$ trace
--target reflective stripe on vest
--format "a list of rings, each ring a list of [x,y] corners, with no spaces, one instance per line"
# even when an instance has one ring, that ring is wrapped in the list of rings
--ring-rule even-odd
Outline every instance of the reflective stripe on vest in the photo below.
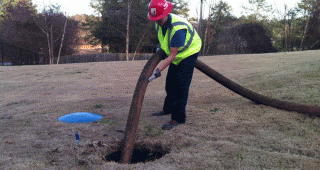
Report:
[[[159,40],[162,47],[161,48],[165,51],[167,55],[170,55],[170,47],[173,33],[174,35],[177,30],[185,29],[187,30],[186,39],[184,45],[184,46],[179,47],[179,49],[175,59],[172,63],[176,65],[178,65],[183,59],[200,51],[201,47],[201,40],[194,28],[189,22],[173,14],[169,14],[172,16],[171,27],[168,28],[164,36],[162,32],[163,31],[158,24],[156,24],[156,28],[158,35]]]
[[[181,22],[174,22],[176,23],[172,23],[172,27],[180,25],[184,25],[187,26],[189,32],[191,36],[189,40],[186,45],[185,45],[183,49],[182,49],[177,52],[182,52],[186,50],[188,48],[189,48],[192,42],[194,35],[195,35],[194,28],[191,30],[191,29],[187,23]],[[169,47],[168,47],[170,50],[170,45],[171,43],[170,38],[172,33],[172,29],[169,29],[168,42]],[[157,32],[159,32],[159,25],[157,25]]]
[[[183,49],[182,49],[177,52],[182,52],[186,50],[186,49],[190,47],[191,43],[192,43],[195,32],[194,31],[194,27],[191,31],[191,29],[188,24],[187,24],[183,22],[174,22],[176,23],[172,23],[172,25],[173,27],[179,25],[186,25],[188,28],[188,30],[191,36],[189,39],[189,40],[186,45],[185,45]],[[172,29],[170,29],[168,39],[168,44],[172,43],[171,42],[170,39],[172,31]],[[170,50],[170,46],[169,44],[169,48]]]

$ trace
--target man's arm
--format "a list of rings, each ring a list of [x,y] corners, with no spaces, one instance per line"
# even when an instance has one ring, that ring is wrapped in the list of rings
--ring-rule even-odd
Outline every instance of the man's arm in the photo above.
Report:
[[[178,52],[179,47],[171,47],[170,50],[170,55],[162,64],[159,68],[159,72],[161,72],[163,70],[169,65],[173,62]]]
[[[166,68],[169,65],[173,62],[178,52],[178,49],[183,46],[184,46],[185,43],[187,30],[185,30],[187,29],[177,30],[173,37],[170,46],[170,55],[163,63],[160,67],[159,70],[160,72]]]

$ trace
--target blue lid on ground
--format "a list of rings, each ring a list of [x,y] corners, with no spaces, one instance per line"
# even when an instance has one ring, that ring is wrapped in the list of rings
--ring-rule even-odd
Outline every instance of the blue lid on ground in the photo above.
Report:
[[[85,112],[76,112],[78,113],[73,113],[62,116],[59,118],[57,119],[60,121],[70,123],[89,123],[95,121],[97,121],[103,117],[103,116],[96,114]]]

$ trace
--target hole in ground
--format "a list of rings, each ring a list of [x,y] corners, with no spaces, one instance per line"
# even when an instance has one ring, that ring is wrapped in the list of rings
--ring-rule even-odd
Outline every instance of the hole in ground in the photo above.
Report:
[[[151,162],[161,158],[170,152],[170,148],[168,146],[164,146],[161,144],[145,144],[141,143],[137,144],[137,142],[134,147],[131,162],[131,164],[133,164],[141,162]],[[121,147],[117,147],[117,149],[113,152],[112,153],[105,156],[105,160],[108,162],[114,161],[115,162],[120,162],[121,152],[122,151]]]

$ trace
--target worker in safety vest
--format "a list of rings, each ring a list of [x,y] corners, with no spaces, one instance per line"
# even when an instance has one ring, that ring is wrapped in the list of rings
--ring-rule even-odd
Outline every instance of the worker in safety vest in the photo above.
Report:
[[[161,76],[161,73],[168,65],[169,67],[166,79],[166,84],[165,89],[167,94],[162,111],[151,114],[154,116],[162,116],[171,114],[171,121],[162,126],[162,130],[169,130],[178,125],[185,123],[186,119],[186,108],[190,84],[192,79],[195,63],[198,57],[202,44],[201,40],[198,34],[191,24],[186,20],[176,15],[170,13],[172,9],[172,3],[168,2],[165,0],[151,0],[149,6],[148,19],[156,22],[155,26],[158,34],[158,38],[160,42],[161,48],[160,50],[165,52],[166,58],[159,68],[156,69],[149,81]]]

